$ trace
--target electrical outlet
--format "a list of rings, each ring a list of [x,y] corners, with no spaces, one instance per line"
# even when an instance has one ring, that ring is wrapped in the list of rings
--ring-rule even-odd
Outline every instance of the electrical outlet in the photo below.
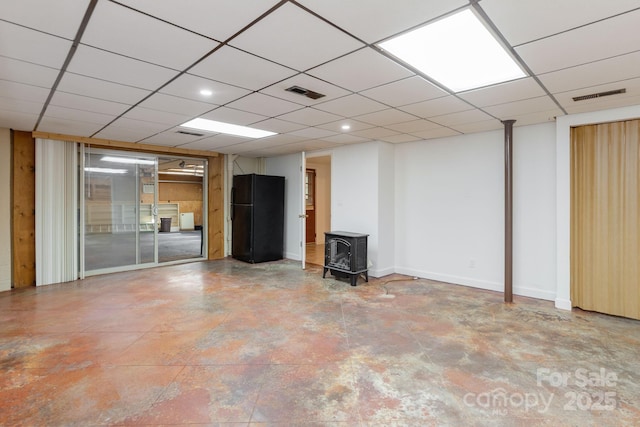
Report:
[[[476,260],[474,259],[470,259],[469,262],[469,268],[473,268],[472,269],[476,267]]]

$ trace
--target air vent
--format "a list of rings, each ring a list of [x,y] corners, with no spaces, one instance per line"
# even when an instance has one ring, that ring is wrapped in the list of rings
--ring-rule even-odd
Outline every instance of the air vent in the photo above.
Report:
[[[180,130],[179,130],[175,133],[181,134],[193,136],[200,137],[205,136],[204,134],[193,132],[186,131]]]
[[[286,89],[286,91],[288,91],[296,93],[307,97],[315,100],[324,97],[325,95],[297,86],[293,86]]]
[[[597,98],[625,93],[626,93],[626,89],[620,89],[616,90],[608,91],[592,94],[575,97],[573,99],[575,102],[580,101]]]

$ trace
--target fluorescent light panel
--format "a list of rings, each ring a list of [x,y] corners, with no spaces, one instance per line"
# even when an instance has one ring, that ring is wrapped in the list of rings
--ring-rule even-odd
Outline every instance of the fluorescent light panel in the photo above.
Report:
[[[103,168],[95,167],[86,167],[83,169],[87,172],[99,173],[114,174],[126,174],[128,170],[124,169]]]
[[[128,157],[121,157],[105,156],[100,159],[102,161],[118,163],[125,164],[131,164],[152,165],[156,164],[154,160],[144,159],[140,159]]]
[[[269,136],[275,135],[276,133],[244,126],[237,125],[200,118],[196,118],[181,125],[181,127],[185,127],[209,132],[221,133],[252,138],[263,138]]]
[[[470,9],[465,10],[381,43],[380,47],[454,92],[459,92],[525,77],[526,75],[510,55]]]

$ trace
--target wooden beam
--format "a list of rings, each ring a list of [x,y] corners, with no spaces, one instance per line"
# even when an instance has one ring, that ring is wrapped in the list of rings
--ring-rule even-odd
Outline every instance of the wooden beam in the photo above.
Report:
[[[224,258],[224,160],[223,156],[208,157],[208,259],[219,259]]]
[[[12,176],[11,187],[12,209],[12,234],[13,274],[12,282],[15,288],[21,288],[35,286],[36,270],[35,259],[35,142],[30,132],[12,131]]]
[[[113,140],[52,133],[33,131],[33,138],[37,138],[57,140],[74,142],[87,144],[92,146],[105,147],[130,151],[148,152],[162,154],[166,153],[199,157],[205,157],[212,158],[219,157],[219,153],[210,151],[161,146]]]

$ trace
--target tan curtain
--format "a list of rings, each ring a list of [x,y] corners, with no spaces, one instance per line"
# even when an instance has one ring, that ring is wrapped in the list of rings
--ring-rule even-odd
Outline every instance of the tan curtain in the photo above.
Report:
[[[639,147],[640,139],[640,120],[583,126],[571,130],[571,296],[573,305],[588,310],[640,319],[639,265],[640,261],[640,220],[639,211],[640,189]]]

